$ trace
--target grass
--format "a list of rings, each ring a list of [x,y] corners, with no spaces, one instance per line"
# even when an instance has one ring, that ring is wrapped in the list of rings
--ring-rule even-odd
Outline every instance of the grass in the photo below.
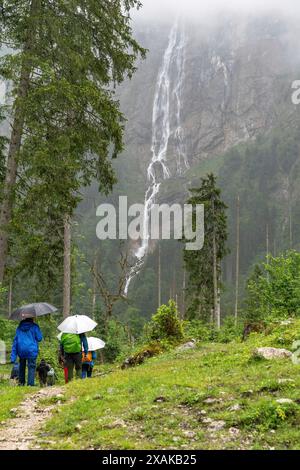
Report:
[[[53,417],[46,425],[44,432],[51,441],[51,449],[245,449],[300,449],[300,381],[299,366],[294,365],[290,360],[256,361],[251,358],[254,346],[276,342],[278,338],[253,335],[246,344],[235,342],[228,344],[201,344],[197,350],[182,352],[171,352],[149,360],[144,365],[125,371],[118,370],[105,377],[71,383],[66,388],[64,405],[58,407]],[[277,403],[278,398],[290,398],[294,403]],[[222,428],[218,431],[212,428],[219,422]],[[40,444],[48,448],[48,443]]]
[[[54,449],[300,449],[300,366],[295,364],[289,359],[269,361],[252,359],[253,349],[258,346],[290,347],[295,338],[300,337],[300,321],[286,326],[275,326],[269,335],[254,334],[244,343],[237,341],[226,344],[203,343],[195,350],[169,352],[148,360],[142,365],[132,369],[122,370],[116,367],[105,375],[82,381],[76,381],[64,387],[64,397],[41,401],[40,406],[57,405],[51,419],[47,421],[37,437],[41,448]],[[0,419],[9,417],[9,410],[17,405],[27,392],[26,388],[9,387],[3,383],[0,387],[1,403]],[[278,400],[284,398],[292,401],[279,403]]]
[[[10,410],[17,407],[23,400],[27,394],[35,392],[38,389],[35,387],[18,387],[10,384],[8,387],[8,381],[7,377],[9,377],[11,369],[11,365],[7,366],[1,366],[0,373],[1,373],[0,382],[0,404],[1,402],[0,411],[0,422],[4,421],[12,417],[12,414]]]

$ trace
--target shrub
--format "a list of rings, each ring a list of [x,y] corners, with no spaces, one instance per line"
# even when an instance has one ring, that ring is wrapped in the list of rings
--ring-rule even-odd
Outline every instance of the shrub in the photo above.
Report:
[[[0,339],[6,342],[7,346],[10,348],[12,344],[18,323],[2,318],[0,318]]]
[[[159,340],[180,341],[183,337],[183,327],[178,315],[177,307],[176,303],[171,299],[167,305],[162,305],[152,317],[148,330],[149,337],[153,340]]]
[[[102,351],[103,358],[108,362],[113,362],[121,356],[125,356],[131,348],[130,342],[124,325],[114,319],[110,319],[105,325],[103,322],[99,323],[100,326],[96,328],[95,334],[102,338],[106,343],[105,347]]]
[[[256,428],[261,431],[265,431],[271,429],[275,429],[291,417],[295,416],[297,411],[297,407],[294,403],[280,404],[268,401],[264,401],[256,405],[249,410],[244,412],[241,416],[238,422],[239,425],[242,425],[247,428]]]
[[[215,338],[216,334],[214,326],[210,324],[204,322],[200,320],[193,320],[184,322],[183,329],[184,327],[184,334],[187,338],[192,339],[203,342],[207,342],[211,341]]]
[[[228,343],[238,338],[241,338],[243,326],[239,323],[236,326],[235,318],[232,316],[227,316],[224,320],[221,328],[217,333],[217,341],[223,343]]]
[[[256,267],[247,284],[247,307],[245,317],[248,322],[255,321],[260,321],[266,318],[270,320],[287,318],[291,316],[300,316],[300,253],[290,250],[286,254],[276,257],[268,256],[268,262]]]
[[[161,344],[157,342],[154,342],[150,344],[146,346],[145,346],[134,354],[126,359],[123,363],[121,367],[123,369],[136,366],[141,364],[147,359],[155,356],[161,353],[164,349],[161,345]]]

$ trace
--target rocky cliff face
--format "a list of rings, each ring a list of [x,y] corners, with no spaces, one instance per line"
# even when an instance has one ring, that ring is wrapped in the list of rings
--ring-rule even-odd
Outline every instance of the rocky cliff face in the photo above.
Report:
[[[189,187],[198,183],[204,168],[219,173],[222,189],[234,184],[235,178],[224,177],[227,152],[238,144],[254,141],[257,136],[267,136],[272,129],[292,128],[299,125],[300,107],[292,104],[292,82],[300,77],[300,57],[296,50],[300,31],[296,23],[289,19],[271,16],[257,17],[233,16],[217,17],[213,21],[189,22],[179,19],[175,23],[137,24],[136,35],[140,43],[149,50],[147,59],[138,65],[138,70],[131,81],[123,84],[119,91],[121,106],[127,118],[125,139],[126,147],[125,153],[116,164],[119,181],[114,194],[128,194],[131,202],[142,202],[153,193],[157,202],[182,202],[186,199]],[[272,212],[266,199],[276,201],[277,206],[282,208],[276,224],[279,228],[289,224],[289,209],[285,210],[286,205],[293,205],[290,186],[287,194],[287,181],[294,179],[289,172],[281,171],[281,162],[275,171],[273,186],[263,197],[261,212],[267,214]],[[265,249],[265,226],[260,226],[260,233],[246,221],[250,219],[255,222],[255,200],[251,207],[245,199],[245,220],[242,227],[246,244],[253,238],[255,246],[251,253],[241,253],[245,275],[253,262]],[[223,191],[229,202],[229,243],[234,253],[235,235],[235,203],[236,191],[233,187],[231,191]],[[234,254],[226,260],[225,277],[231,282],[234,277]],[[262,177],[256,160],[257,172],[253,176],[253,188],[259,184],[265,186],[268,175]],[[273,224],[273,241],[285,238]],[[159,157],[163,163],[151,165],[151,159]],[[150,185],[152,181],[161,183],[158,191]],[[247,185],[249,181],[240,181],[240,189]],[[269,167],[265,159],[260,168]],[[178,254],[178,267],[182,263]],[[248,178],[245,167],[242,172]]]
[[[272,17],[250,18],[236,17],[216,18],[213,24],[194,24],[181,22],[184,33],[183,68],[183,81],[181,93],[180,125],[182,130],[185,150],[189,164],[192,167],[210,156],[221,155],[234,145],[265,133],[272,128],[281,125],[292,125],[294,120],[298,118],[298,108],[291,103],[291,83],[296,79],[299,68],[299,57],[295,57],[295,47],[298,34],[297,27],[286,19]],[[139,69],[132,81],[122,86],[120,93],[122,108],[128,119],[126,130],[126,159],[134,163],[134,181],[139,174],[139,179],[145,186],[147,163],[151,158],[153,104],[155,96],[155,91],[165,52],[169,43],[169,35],[173,25],[138,25],[136,33],[139,40],[149,51],[147,59],[139,65]],[[176,127],[174,123],[176,111],[171,98],[170,107],[170,123],[171,129],[166,156],[172,177],[176,176]],[[178,78],[173,72],[175,66],[171,64],[170,70],[171,88],[174,92]],[[125,159],[117,164],[121,172],[129,163]],[[177,60],[174,54],[173,61]]]

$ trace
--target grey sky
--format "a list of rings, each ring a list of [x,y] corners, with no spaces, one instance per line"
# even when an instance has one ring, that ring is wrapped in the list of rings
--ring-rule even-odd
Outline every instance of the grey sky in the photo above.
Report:
[[[299,0],[141,0],[143,4],[143,8],[137,15],[149,19],[161,18],[163,17],[167,18],[173,15],[179,10],[181,14],[185,14],[194,19],[202,19],[206,16],[213,15],[220,10],[240,12],[249,14],[264,13],[272,11],[276,11],[282,14],[298,15],[300,12],[300,4]]]

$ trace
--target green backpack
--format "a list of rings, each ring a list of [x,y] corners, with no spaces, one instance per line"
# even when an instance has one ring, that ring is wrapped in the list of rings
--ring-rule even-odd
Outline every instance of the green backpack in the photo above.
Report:
[[[61,338],[61,343],[63,347],[65,353],[78,353],[82,351],[81,340],[79,335],[78,334],[64,333],[63,334]]]

